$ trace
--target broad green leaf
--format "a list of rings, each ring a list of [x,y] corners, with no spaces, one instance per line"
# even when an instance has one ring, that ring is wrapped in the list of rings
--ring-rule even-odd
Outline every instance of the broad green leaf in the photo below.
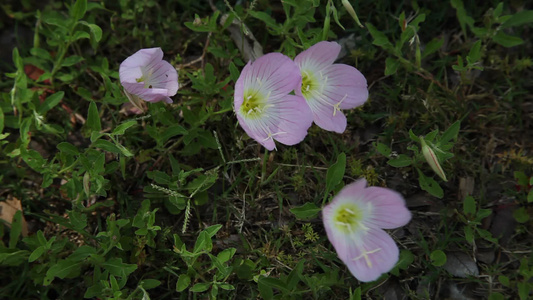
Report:
[[[472,64],[480,60],[481,56],[481,40],[478,40],[471,48],[467,57],[467,59],[468,63]]]
[[[61,101],[64,96],[64,92],[63,91],[59,91],[47,97],[40,107],[39,108],[38,113],[42,115],[43,114],[51,109],[57,105]]]
[[[463,211],[465,215],[474,216],[475,216],[476,212],[476,204],[475,200],[472,196],[468,196],[464,199],[463,204]]]
[[[134,120],[130,120],[121,124],[114,129],[111,134],[114,135],[123,135],[127,129],[138,123]]]
[[[75,55],[73,55],[64,59],[61,65],[62,67],[66,67],[74,65],[83,61],[84,59],[83,57]]]
[[[365,24],[374,40],[373,44],[381,47],[385,49],[390,49],[393,47],[391,43],[384,33],[380,31],[370,23],[365,23]]]
[[[145,289],[152,289],[158,287],[160,284],[161,286],[161,281],[154,279],[143,279],[140,283],[141,286]]]
[[[67,259],[68,260],[60,260],[55,264],[47,271],[46,276],[43,283],[46,286],[50,284],[56,276],[57,277],[63,279],[68,276],[72,276],[81,273],[81,268],[82,262],[77,262],[77,263]]]
[[[438,142],[439,145],[442,145],[448,143],[450,140],[455,139],[457,138],[460,128],[460,122],[459,120],[455,122],[442,134],[442,135]]]
[[[396,59],[388,56],[385,62],[385,70],[384,74],[387,76],[391,75],[396,74],[398,68],[400,64],[400,62]]]
[[[203,292],[207,290],[208,290],[211,285],[211,283],[197,283],[189,290],[192,292]]]
[[[101,130],[100,116],[99,115],[98,109],[95,102],[91,101],[88,112],[87,123],[86,123],[88,127],[89,128],[93,131],[100,132]]]
[[[405,167],[411,165],[413,161],[412,158],[404,154],[401,154],[396,157],[396,158],[388,160],[387,163],[392,166],[395,167],[399,168],[400,167]]]
[[[70,13],[73,19],[77,20],[81,19],[85,15],[87,8],[87,0],[76,0],[76,2],[71,7]]]
[[[421,171],[417,169],[417,170],[419,174],[419,184],[421,188],[437,198],[442,198],[444,194],[443,190],[440,186],[434,179],[430,177],[426,177]]]
[[[524,41],[520,37],[512,36],[506,34],[501,31],[500,31],[493,37],[493,41],[503,46],[508,48],[520,45],[524,43]]]
[[[98,140],[92,144],[94,147],[99,148],[108,152],[119,154],[121,153],[121,150],[114,144],[108,141],[103,139],[100,139]]]
[[[79,153],[79,151],[77,147],[67,142],[61,142],[56,146],[61,152],[72,155],[78,155]]]
[[[505,21],[501,26],[502,29],[511,27],[515,26],[519,26],[524,24],[533,22],[533,10],[524,10],[519,12],[518,12]]]
[[[291,212],[299,219],[306,219],[315,218],[321,210],[321,208],[316,206],[313,202],[308,202],[304,204],[304,205],[290,209]]]
[[[9,248],[14,249],[16,246],[20,236],[22,232],[23,221],[23,217],[22,212],[23,211],[17,210],[15,214],[13,215],[11,223],[11,228],[9,244]]]
[[[435,250],[430,254],[430,258],[431,260],[433,265],[438,267],[443,266],[446,262],[447,258],[445,253],[441,250]]]
[[[346,157],[345,153],[340,153],[337,157],[337,161],[332,165],[328,168],[326,178],[326,194],[332,191],[342,180],[344,176],[346,167]]]
[[[103,265],[100,265],[111,274],[115,276],[122,277],[123,277],[127,276],[133,272],[137,269],[137,265],[133,264],[129,264],[123,263],[121,258],[112,258],[101,264]]]
[[[388,157],[390,156],[392,151],[391,150],[387,145],[378,142],[376,145],[376,150],[381,154],[386,157]]]
[[[444,37],[440,38],[436,38],[432,39],[429,43],[427,43],[422,54],[422,58],[424,58],[439,50],[443,45],[444,43]]]
[[[186,274],[181,274],[178,279],[176,286],[176,291],[181,292],[185,290],[190,284],[191,282],[191,278]]]
[[[32,252],[28,259],[28,262],[32,262],[36,260],[40,257],[42,256],[42,255],[46,250],[44,246],[39,246]]]

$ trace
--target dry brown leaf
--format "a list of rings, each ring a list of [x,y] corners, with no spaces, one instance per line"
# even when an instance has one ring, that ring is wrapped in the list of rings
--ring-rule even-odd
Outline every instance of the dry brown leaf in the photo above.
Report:
[[[14,216],[17,211],[22,211],[21,201],[15,197],[9,196],[6,201],[0,202],[0,219],[5,221],[10,228]],[[27,223],[23,215],[22,218],[22,234],[24,237],[28,236],[28,228]]]

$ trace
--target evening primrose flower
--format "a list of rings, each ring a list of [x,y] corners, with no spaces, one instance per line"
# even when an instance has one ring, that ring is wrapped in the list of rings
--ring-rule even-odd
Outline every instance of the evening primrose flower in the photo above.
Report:
[[[165,101],[167,103],[174,102],[169,98],[176,94],[179,86],[178,81],[178,75],[176,69],[169,63],[163,60],[163,51],[159,48],[140,49],[121,63],[119,70],[119,74],[121,83],[129,100],[137,107],[142,107],[140,100],[151,102]]]
[[[274,140],[287,145],[294,145],[303,140],[307,133],[308,128],[312,125],[313,120],[312,113],[304,98],[297,95],[289,95],[289,93],[298,88],[301,80],[299,69],[289,57],[279,53],[269,53],[247,64],[242,71],[235,85],[234,107],[239,123],[248,135],[269,150],[273,150],[275,146]]]
[[[300,69],[302,78],[301,89],[297,89],[295,93],[304,97],[313,112],[314,123],[326,130],[341,133],[346,129],[347,121],[340,109],[350,109],[362,105],[368,98],[367,82],[364,76],[355,68],[351,66],[343,64],[334,64],[342,47],[336,42],[321,41],[296,56],[295,61]]]
[[[403,197],[398,193],[390,189],[379,187],[366,187],[366,179],[361,179],[344,187],[323,210],[323,221],[328,238],[333,245],[339,257],[347,266],[350,271],[359,281],[368,282],[378,279],[380,275],[391,270],[399,259],[399,250],[393,239],[382,229],[393,229],[407,224],[411,220],[411,215],[405,204]]]

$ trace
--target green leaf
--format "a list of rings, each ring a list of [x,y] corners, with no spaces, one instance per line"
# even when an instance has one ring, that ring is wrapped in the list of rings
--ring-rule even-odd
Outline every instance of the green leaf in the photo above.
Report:
[[[100,132],[101,130],[100,116],[99,115],[98,109],[95,102],[91,101],[88,112],[87,123],[86,123],[89,129],[96,132]]]
[[[60,142],[56,147],[62,152],[66,154],[74,155],[78,155],[79,153],[79,152],[78,148],[71,144],[67,142]]]
[[[384,74],[387,76],[392,75],[396,73],[398,68],[400,64],[398,60],[394,58],[390,57],[387,57],[385,64],[386,65]]]
[[[391,150],[387,145],[378,142],[376,145],[376,149],[378,152],[379,153],[386,157],[388,157],[390,156],[392,151]]]
[[[475,200],[472,196],[468,196],[464,199],[463,204],[463,211],[465,215],[474,216],[476,215],[476,204]]]
[[[473,64],[481,59],[481,40],[478,40],[471,48],[467,57],[467,60],[469,64]]]
[[[68,259],[66,260],[60,260],[54,265],[46,272],[46,276],[43,283],[46,286],[50,284],[56,276],[57,277],[63,279],[67,277],[73,276],[77,275],[81,273],[81,268],[82,262],[78,262],[76,263]]]
[[[11,225],[11,230],[10,234],[9,247],[10,249],[14,249],[16,246],[22,231],[23,220],[22,211],[18,210],[17,210],[15,214],[13,215]]]
[[[103,263],[102,264],[101,266],[111,274],[115,276],[122,277],[126,277],[137,269],[137,265],[135,264],[129,264],[123,263],[121,258],[112,258],[107,261]]]
[[[38,113],[42,115],[43,114],[51,109],[57,105],[61,101],[64,96],[64,92],[63,91],[59,91],[47,97],[40,107],[39,108]]]
[[[138,123],[134,120],[130,120],[121,124],[114,129],[111,134],[114,135],[123,135],[127,129]]]
[[[451,140],[455,140],[457,138],[460,128],[460,120],[454,122],[442,135],[438,143],[439,145],[443,145],[447,143]]]
[[[315,218],[317,215],[321,210],[321,208],[316,206],[313,202],[308,202],[304,204],[304,205],[290,209],[291,213],[292,213],[299,219],[308,219]]]
[[[523,44],[525,42],[520,37],[512,36],[506,34],[501,31],[500,31],[493,37],[493,41],[503,46],[508,48]]]
[[[98,140],[92,144],[92,146],[105,150],[105,151],[117,154],[121,154],[121,150],[114,144],[108,141],[103,139],[100,139]]]
[[[76,1],[72,7],[71,8],[70,13],[73,19],[77,20],[81,19],[85,15],[87,8],[87,0],[76,0]]]
[[[524,24],[533,22],[533,10],[525,10],[518,12],[505,21],[501,26],[502,29],[517,26],[523,25]]]
[[[401,154],[396,157],[396,158],[388,160],[387,163],[392,166],[395,167],[399,168],[400,167],[404,167],[408,166],[412,164],[412,158],[404,154]]]
[[[102,30],[98,25],[94,24],[88,24],[90,30],[91,38],[95,40],[95,42],[99,42],[101,40],[102,36]]]
[[[530,217],[525,207],[520,207],[513,212],[513,216],[515,220],[519,223],[526,223],[528,220],[529,222]]]
[[[270,300],[273,299],[274,295],[272,288],[259,280],[258,285],[258,287],[261,297],[266,300]]]
[[[277,32],[281,30],[281,27],[277,24],[276,20],[266,13],[261,11],[253,11],[251,10],[247,12],[253,17],[264,22],[267,26],[273,29]]]
[[[417,170],[419,174],[419,184],[421,188],[437,198],[442,198],[444,194],[442,189],[438,183],[432,178],[430,177],[426,177],[421,171],[417,169]]]
[[[4,113],[2,108],[0,106],[0,133],[2,133],[3,132],[5,119]],[[0,140],[2,139],[4,138],[0,138]]]
[[[42,256],[42,255],[45,251],[46,250],[44,246],[39,246],[32,252],[28,259],[28,262],[32,262],[36,260],[40,257]]]
[[[473,244],[474,240],[475,240],[473,228],[469,226],[465,226],[464,228],[465,240],[471,244]]]
[[[236,82],[238,80],[240,73],[238,69],[234,63],[232,62],[230,62],[229,66],[230,76],[232,80],[232,81]]]
[[[211,283],[197,283],[189,290],[192,292],[203,292],[207,290],[211,285]]]
[[[386,36],[385,34],[380,31],[370,23],[365,23],[365,24],[374,40],[373,44],[381,47],[385,49],[392,49],[393,46]]]
[[[75,55],[73,55],[66,58],[65,58],[61,65],[62,67],[66,67],[74,65],[83,61],[84,59],[83,57]]]
[[[342,180],[344,176],[346,167],[346,157],[345,153],[340,153],[337,157],[337,161],[332,165],[328,168],[326,176],[326,194],[332,191]]]
[[[143,288],[149,290],[147,289],[152,289],[158,287],[160,284],[161,286],[161,281],[154,279],[143,279],[140,283],[140,284]]]
[[[435,250],[430,254],[430,258],[432,262],[433,265],[438,267],[443,266],[446,262],[447,258],[445,253],[443,251],[439,250]]]
[[[176,286],[176,291],[181,292],[185,290],[190,284],[191,282],[191,278],[186,274],[181,274],[178,279]]]
[[[435,38],[431,40],[431,41],[427,43],[422,54],[422,58],[424,58],[432,54],[437,51],[443,46],[444,42],[444,37],[440,38]]]
[[[70,222],[74,229],[78,231],[82,231],[87,225],[87,216],[77,211],[69,211],[68,214]]]

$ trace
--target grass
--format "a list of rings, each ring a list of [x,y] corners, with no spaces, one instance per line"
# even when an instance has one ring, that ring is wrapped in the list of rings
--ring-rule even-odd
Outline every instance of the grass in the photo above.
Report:
[[[359,1],[352,3],[365,28],[356,25],[339,1],[209,1],[117,1],[37,2],[31,0],[1,5],[0,35],[7,38],[16,32],[16,39],[1,48],[15,47],[11,59],[2,51],[0,94],[0,198],[2,205],[0,229],[0,299],[70,299],[75,298],[152,299],[347,299],[386,298],[433,299],[529,299],[533,291],[532,228],[532,113],[531,12],[525,3],[471,2],[452,1],[424,3]],[[346,41],[345,54],[339,61],[357,67],[368,79],[370,98],[364,106],[347,112],[348,126],[344,134],[329,133],[313,125],[303,143],[291,147],[278,144],[277,151],[267,152],[240,129],[233,111],[233,87],[246,61],[230,31],[253,34],[265,53],[281,52],[292,57],[322,39]],[[408,225],[390,232],[402,251],[397,267],[373,283],[357,282],[338,258],[323,229],[319,208],[345,185],[363,177],[372,185],[388,187],[402,193],[414,217]],[[168,61],[179,69],[180,88],[171,105],[148,103],[146,114],[128,114],[118,75],[119,64],[138,49],[161,46]],[[435,175],[420,153],[420,136],[431,142],[449,181],[445,182]],[[327,172],[343,173],[340,183],[331,183]],[[334,4],[342,30],[326,3]],[[236,24],[220,22],[226,16]]]

